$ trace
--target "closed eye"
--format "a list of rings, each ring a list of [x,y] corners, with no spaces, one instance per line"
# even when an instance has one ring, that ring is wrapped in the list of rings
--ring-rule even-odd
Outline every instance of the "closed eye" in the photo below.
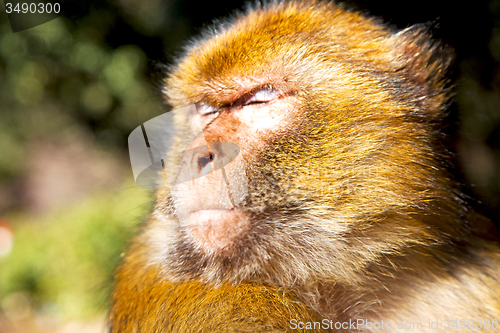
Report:
[[[276,90],[269,90],[263,89],[265,90],[259,90],[255,92],[250,94],[242,101],[241,106],[243,107],[249,105],[255,104],[266,103],[270,102],[277,98],[279,96],[279,92]]]
[[[200,102],[195,104],[196,105],[196,109],[199,114],[203,116],[211,115],[220,112],[220,109],[215,107],[211,105]]]
[[[216,107],[212,105],[204,103],[205,102],[199,102],[195,104],[197,112],[200,117],[199,119],[201,126],[202,129],[204,129],[210,125],[220,114],[222,110],[222,108]]]
[[[221,107],[216,107],[212,105],[202,102],[195,103],[198,114],[202,116],[211,118],[215,117],[224,109],[233,106],[245,107],[246,106],[258,104],[268,103],[274,100],[280,96],[279,91],[270,89],[262,89],[245,95],[236,101]]]

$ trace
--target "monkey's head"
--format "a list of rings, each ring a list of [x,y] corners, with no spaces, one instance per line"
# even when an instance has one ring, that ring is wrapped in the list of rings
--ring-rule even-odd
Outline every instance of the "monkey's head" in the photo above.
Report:
[[[436,142],[439,124],[450,96],[444,73],[451,59],[439,45],[431,41],[423,27],[412,27],[400,32],[395,32],[379,22],[330,3],[309,1],[273,3],[255,7],[227,22],[218,25],[186,49],[184,54],[171,69],[164,88],[167,101],[174,109],[196,104],[193,121],[199,121],[204,131],[188,147],[190,152],[182,155],[182,168],[200,174],[218,159],[223,159],[227,153],[216,148],[218,143],[230,143],[238,146],[243,168],[218,175],[219,186],[203,177],[195,177],[174,188],[159,191],[151,227],[146,235],[154,248],[150,261],[162,265],[169,277],[180,280],[196,278],[209,283],[248,281],[266,281],[286,286],[306,283],[310,280],[332,279],[346,283],[356,283],[368,275],[368,265],[375,265],[385,257],[401,254],[410,249],[425,251],[427,244],[442,244],[460,233],[456,225],[447,225],[460,211],[460,198],[450,185]],[[228,184],[239,175],[246,179],[245,195],[239,201],[227,195]],[[212,149],[195,152],[196,148],[208,144]]]

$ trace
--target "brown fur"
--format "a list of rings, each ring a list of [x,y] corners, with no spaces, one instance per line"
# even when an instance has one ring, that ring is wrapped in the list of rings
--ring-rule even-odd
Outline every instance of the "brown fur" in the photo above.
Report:
[[[291,292],[279,287],[269,287],[256,284],[243,283],[236,286],[224,285],[217,289],[193,281],[182,283],[176,283],[166,280],[158,267],[141,265],[145,259],[139,259],[145,249],[132,249],[133,254],[127,257],[126,263],[117,275],[117,282],[114,293],[115,303],[110,316],[110,332],[130,333],[135,332],[153,333],[168,332],[273,332],[306,332],[305,330],[290,330],[289,320],[294,319],[304,322],[319,322],[318,317],[303,304]],[[307,332],[321,332],[318,328]]]
[[[228,110],[219,116],[216,124],[205,131],[206,140],[234,142],[241,147],[249,183],[249,194],[240,207],[251,217],[251,229],[224,253],[204,253],[192,243],[176,220],[169,191],[159,191],[152,219],[135,244],[145,255],[137,257],[132,249],[118,275],[111,320],[115,331],[129,319],[154,328],[170,320],[173,325],[193,325],[191,318],[201,318],[194,305],[209,306],[213,299],[207,295],[180,310],[175,305],[183,296],[169,291],[179,282],[195,300],[201,289],[234,302],[242,287],[249,286],[254,297],[263,288],[273,294],[282,287],[292,291],[320,317],[338,321],[362,319],[388,322],[424,322],[423,331],[436,332],[428,327],[428,321],[439,320],[441,331],[445,320],[500,319],[500,253],[498,245],[475,237],[469,227],[482,218],[471,211],[446,168],[448,159],[439,141],[440,125],[450,98],[445,72],[450,62],[449,52],[431,40],[423,27],[416,26],[397,33],[379,22],[330,3],[305,1],[274,3],[255,8],[218,27],[189,46],[166,80],[165,92],[169,103],[175,108],[201,102],[232,111],[235,101],[261,87],[285,92],[289,98],[284,111],[288,120],[264,137],[253,134]],[[144,295],[159,295],[143,318],[127,309],[143,309]],[[283,311],[265,307],[265,323],[278,318]],[[223,313],[237,321],[247,319],[246,311],[235,313],[223,308]],[[163,318],[162,307],[172,307],[179,315]],[[214,289],[203,289],[195,281],[212,285]],[[307,318],[311,316],[299,307],[298,313]],[[449,331],[476,331],[449,327]],[[143,270],[155,278],[138,275]],[[265,297],[256,303],[269,303]],[[130,272],[136,276],[128,283]]]

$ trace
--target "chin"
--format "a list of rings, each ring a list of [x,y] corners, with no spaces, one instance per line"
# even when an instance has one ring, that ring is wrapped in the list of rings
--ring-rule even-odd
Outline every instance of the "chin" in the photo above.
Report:
[[[186,220],[183,224],[186,231],[187,236],[193,244],[205,254],[222,254],[233,251],[236,243],[250,231],[251,222],[248,214],[241,210],[237,209],[202,209],[189,214]]]

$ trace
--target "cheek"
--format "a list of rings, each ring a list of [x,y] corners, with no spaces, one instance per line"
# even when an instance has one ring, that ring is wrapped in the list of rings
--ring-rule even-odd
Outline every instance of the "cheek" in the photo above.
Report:
[[[263,135],[277,131],[284,126],[286,120],[285,113],[280,111],[282,110],[277,110],[277,107],[266,107],[258,109],[254,108],[248,108],[244,109],[237,113],[236,118],[242,123],[246,125],[248,131],[254,134],[263,134]]]
[[[278,100],[268,105],[250,105],[234,112],[235,118],[242,124],[244,124],[249,134],[256,136],[264,136],[264,138],[270,135],[288,130],[293,125],[297,118],[296,106],[293,99],[290,97],[286,97]]]
[[[218,119],[204,132],[206,141],[218,141],[235,143],[239,146],[246,161],[252,163],[258,156],[258,152],[266,148],[266,145],[273,140],[298,127],[301,117],[295,98],[291,97],[285,97],[267,105],[261,104],[235,108],[224,114]]]

